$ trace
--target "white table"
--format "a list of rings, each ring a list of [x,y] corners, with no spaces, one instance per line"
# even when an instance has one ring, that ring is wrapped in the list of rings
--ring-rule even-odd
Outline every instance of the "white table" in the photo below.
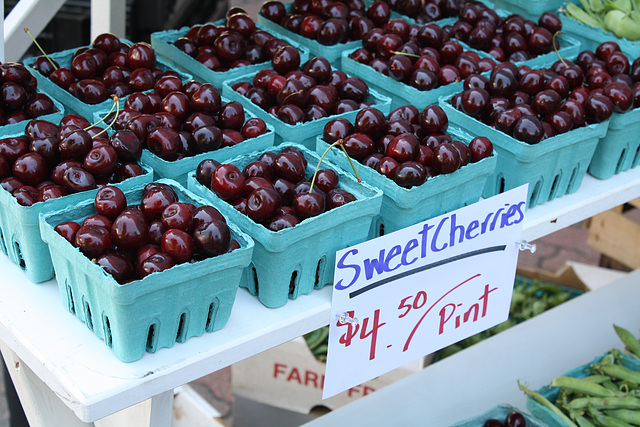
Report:
[[[480,414],[499,404],[509,404],[527,412],[525,394],[518,389],[517,380],[528,384],[531,389],[535,390],[547,384],[570,369],[587,363],[611,349],[624,347],[612,328],[614,323],[634,332],[635,337],[640,326],[640,269],[602,288],[586,293],[503,332],[442,360],[409,377],[403,379],[305,425],[311,427],[344,425],[361,426],[420,425],[434,427],[445,427]]]
[[[33,425],[83,425],[97,421],[95,425],[140,425],[169,426],[171,418],[171,401],[174,388],[328,324],[330,313],[331,288],[327,287],[308,296],[303,296],[278,309],[267,309],[241,288],[228,324],[220,331],[201,336],[145,356],[136,362],[126,364],[118,361],[105,344],[62,306],[55,281],[36,285],[29,282],[24,273],[4,256],[0,256],[0,346],[26,411]],[[587,176],[578,192],[554,200],[527,211],[523,238],[533,240],[640,196],[640,167],[602,181]],[[138,420],[135,424],[130,421],[134,416]],[[128,408],[126,412],[108,416]],[[455,381],[464,384],[464,377]],[[121,417],[128,417],[124,424]]]

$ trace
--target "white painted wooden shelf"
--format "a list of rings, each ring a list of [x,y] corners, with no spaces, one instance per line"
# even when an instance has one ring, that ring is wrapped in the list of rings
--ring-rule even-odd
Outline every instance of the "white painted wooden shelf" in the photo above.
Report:
[[[36,285],[28,281],[23,271],[5,256],[0,256],[0,270],[3,274],[0,284],[0,342],[5,358],[9,352],[14,359],[23,362],[80,421],[87,423],[95,421],[153,397],[164,396],[179,386],[328,324],[330,313],[331,288],[327,287],[292,301],[277,309],[268,309],[243,289],[239,289],[231,317],[225,328],[158,351],[132,363],[121,363],[98,337],[74,316],[63,308],[55,280]],[[587,176],[578,192],[556,199],[526,212],[523,238],[533,240],[640,196],[640,167],[602,182]],[[155,425],[171,425],[166,422]]]

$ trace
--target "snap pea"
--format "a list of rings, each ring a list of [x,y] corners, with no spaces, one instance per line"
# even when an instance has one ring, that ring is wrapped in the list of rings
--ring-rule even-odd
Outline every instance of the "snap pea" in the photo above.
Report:
[[[640,409],[640,400],[634,397],[608,397],[604,398],[588,397],[575,398],[565,406],[568,408],[578,410],[586,410],[590,406],[595,409],[604,409],[608,408],[613,409]]]
[[[624,421],[617,418],[606,415],[599,412],[592,407],[589,407],[588,410],[590,417],[595,421],[597,425],[600,425],[606,427],[632,427],[632,425]]]
[[[635,410],[621,409],[616,409],[614,410],[605,410],[605,414],[626,422],[633,425],[640,426],[640,411]]]
[[[629,350],[633,354],[638,357],[640,357],[640,341],[634,337],[634,336],[631,332],[624,328],[614,324],[614,329],[617,334],[622,341]]]
[[[590,421],[587,417],[583,416],[580,412],[571,410],[573,411],[569,411],[569,415],[572,420],[576,422],[579,427],[595,427],[595,424]]]
[[[578,427],[574,422],[555,405],[539,393],[529,389],[526,385],[523,384],[518,381],[518,386],[526,395],[530,397],[534,400],[550,410],[564,422],[569,427]]]
[[[563,389],[572,391],[590,396],[599,397],[606,397],[621,396],[621,394],[606,388],[596,383],[586,380],[578,378],[566,376],[562,376],[554,379],[551,384],[552,387],[558,387]]]
[[[614,364],[604,364],[598,366],[597,369],[601,372],[611,377],[616,378],[622,380],[628,380],[634,383],[640,383],[640,372],[633,371],[620,365]]]

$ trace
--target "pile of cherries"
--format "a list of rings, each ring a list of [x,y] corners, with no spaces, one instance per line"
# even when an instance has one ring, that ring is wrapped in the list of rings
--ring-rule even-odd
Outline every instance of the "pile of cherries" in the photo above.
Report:
[[[66,90],[81,101],[88,104],[97,104],[107,100],[111,94],[123,97],[135,92],[143,92],[152,89],[156,81],[165,74],[178,75],[173,71],[168,70],[164,71],[157,67],[155,52],[151,45],[141,41],[130,46],[111,33],[104,33],[97,36],[90,47],[81,47],[75,51],[69,68],[59,66],[55,60],[49,57],[41,56],[37,57],[33,64],[34,68],[61,88]]]
[[[309,39],[316,40],[322,45],[331,46],[341,43],[361,39],[364,34],[375,27],[385,24],[390,18],[390,10],[389,5],[382,1],[376,1],[367,9],[363,0],[297,0],[293,2],[291,11],[287,12],[283,3],[277,0],[269,0],[263,4],[260,10],[261,15],[286,29]]]
[[[450,36],[466,43],[472,48],[488,52],[499,62],[509,61],[514,63],[521,62],[552,51],[558,46],[553,36],[563,28],[560,18],[552,12],[546,12],[539,16],[538,23],[516,14],[509,15],[503,19],[493,10],[480,3],[470,2],[464,5],[460,11],[458,21],[451,26],[445,26],[445,30],[449,32]]]
[[[313,184],[309,181],[312,177],[306,174],[307,160],[302,152],[293,145],[276,152],[267,151],[260,155],[258,159],[248,164],[241,170],[233,164],[220,164],[213,160],[206,160],[197,165],[196,178],[201,184],[210,188],[217,196],[233,205],[235,209],[274,232],[295,226],[304,220],[356,200],[352,193],[339,188],[339,175],[332,169],[318,169]]]
[[[420,112],[414,105],[404,105],[392,111],[387,117],[380,111],[374,108],[366,108],[358,112],[354,124],[343,118],[333,119],[324,126],[323,139],[330,144],[340,140],[349,155],[363,164],[372,168],[402,187],[409,188],[423,184],[429,177],[450,173],[471,162],[475,162],[492,155],[493,145],[488,138],[479,136],[474,138],[468,146],[446,134],[448,127],[448,117],[439,105],[429,105]]]
[[[579,54],[575,63],[567,60],[556,61],[549,69],[532,69],[526,65],[517,66],[507,62],[498,64],[489,78],[479,75],[471,75],[464,81],[464,91],[453,96],[450,102],[454,107],[477,119],[526,143],[535,144],[546,138],[594,123],[599,123],[609,119],[614,112],[623,112],[640,104],[640,59],[631,64],[615,42],[606,42],[597,47],[596,52],[586,51]]]
[[[283,40],[263,30],[256,28],[255,22],[244,12],[237,8],[232,8],[227,15],[226,25],[218,26],[212,23],[194,25],[187,31],[186,35],[175,40],[173,44],[178,48],[211,70],[220,72],[239,67],[271,61],[273,65],[287,60],[289,56],[299,56],[298,51]]]
[[[72,114],[65,116],[58,125],[41,119],[33,119],[26,125],[24,137],[11,137],[0,139],[0,186],[11,193],[22,206],[30,206],[38,202],[96,188],[107,184],[120,182],[128,178],[147,173],[137,162],[141,154],[140,144],[118,135],[109,138],[101,127],[93,126],[82,116]]]
[[[291,125],[356,110],[373,104],[368,100],[369,94],[369,87],[361,78],[347,76],[343,71],[332,68],[328,60],[323,57],[315,57],[310,59],[300,67],[284,73],[275,69],[260,70],[254,77],[252,82],[243,81],[233,84],[232,89],[245,97],[283,122]]]
[[[214,85],[193,80],[183,83],[176,75],[167,75],[157,79],[152,92],[131,94],[124,103],[124,107],[115,118],[115,112],[106,118],[109,123],[113,122],[118,134],[136,138],[142,146],[164,160],[173,161],[237,144],[266,133],[268,129],[264,121],[258,118],[246,118],[243,106],[237,101],[223,102],[218,90]]]
[[[348,56],[357,62],[368,65],[378,72],[423,91],[446,85],[464,79],[470,74],[492,70],[496,63],[492,58],[480,58],[477,52],[465,51],[460,43],[450,39],[448,34],[438,25],[434,23],[427,24],[419,28],[413,27],[401,19],[392,19],[382,28],[376,28],[368,32],[363,39],[363,46]]]
[[[36,118],[44,115],[54,113],[56,109],[54,104],[50,97],[43,93],[37,91],[37,82],[35,78],[24,65],[13,62],[8,62],[0,65],[0,83],[1,87],[0,98],[0,125],[14,124],[24,120]]]
[[[232,237],[224,216],[214,206],[204,205],[198,207],[188,202],[181,202],[175,190],[167,184],[158,182],[145,185],[140,203],[129,206],[123,191],[115,186],[103,186],[95,196],[94,203],[95,214],[88,216],[80,223],[72,221],[63,222],[53,227],[58,233],[122,284],[143,278],[150,274],[168,269],[177,264],[198,261],[226,253],[240,247]]]
[[[513,411],[508,413],[504,420],[499,420],[494,418],[486,421],[483,425],[483,427],[526,427],[527,425],[526,419],[522,413],[518,411]]]
[[[468,1],[466,0],[384,0],[392,10],[414,19],[419,24],[423,24],[450,17],[457,17],[461,9]]]

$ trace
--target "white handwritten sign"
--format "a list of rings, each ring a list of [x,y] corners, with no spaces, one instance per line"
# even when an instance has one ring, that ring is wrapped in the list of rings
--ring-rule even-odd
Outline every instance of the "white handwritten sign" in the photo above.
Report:
[[[527,186],[522,186],[491,198],[370,241],[339,251],[336,260],[328,354],[323,398],[327,398],[502,322],[508,318],[527,196]]]

